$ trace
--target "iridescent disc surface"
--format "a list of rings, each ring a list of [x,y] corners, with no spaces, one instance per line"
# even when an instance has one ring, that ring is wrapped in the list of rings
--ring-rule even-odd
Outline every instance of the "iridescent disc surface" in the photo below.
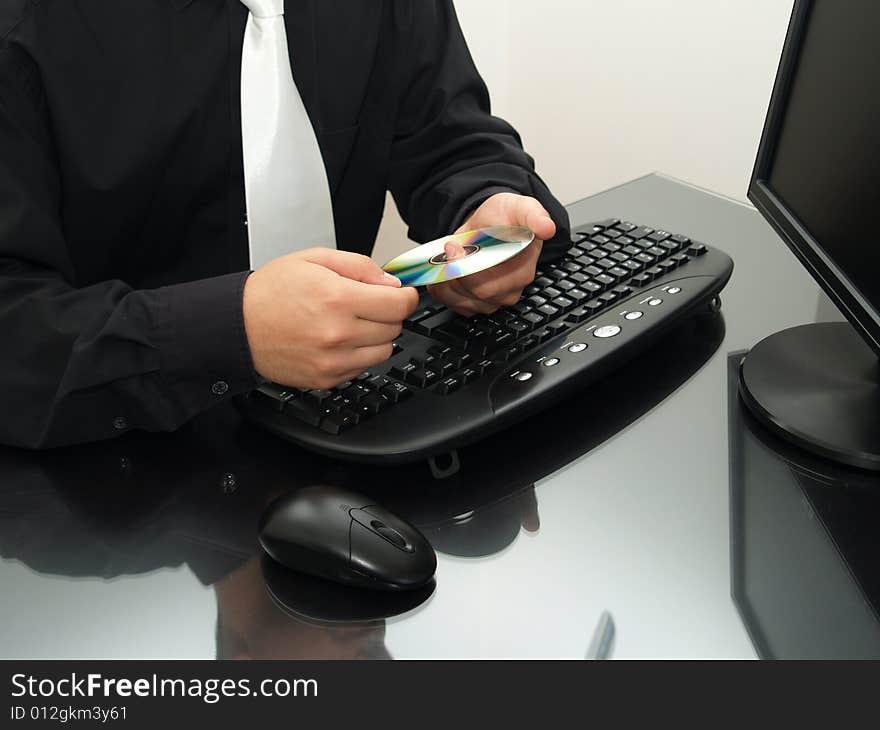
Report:
[[[501,263],[518,254],[534,240],[534,233],[526,227],[494,226],[449,235],[421,245],[396,257],[382,266],[383,270],[397,277],[404,286],[422,286],[451,280],[474,274]],[[446,256],[446,242],[456,242],[464,251],[464,255],[449,261]]]

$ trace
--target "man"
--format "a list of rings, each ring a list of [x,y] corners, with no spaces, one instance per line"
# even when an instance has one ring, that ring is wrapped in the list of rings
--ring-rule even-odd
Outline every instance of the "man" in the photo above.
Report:
[[[431,288],[433,297],[467,316],[513,302],[533,277],[538,258],[562,251],[567,236],[565,212],[536,174],[512,127],[489,113],[488,95],[467,51],[450,0],[99,0],[6,0],[0,7],[0,331],[4,341],[0,364],[0,442],[36,448],[108,438],[132,429],[173,430],[198,413],[267,379],[302,388],[327,387],[387,359],[403,320],[416,306],[416,291],[402,288],[367,258],[380,221],[386,188],[390,189],[415,241],[426,241],[457,228],[512,224],[532,227],[537,241],[521,255],[482,274]]]

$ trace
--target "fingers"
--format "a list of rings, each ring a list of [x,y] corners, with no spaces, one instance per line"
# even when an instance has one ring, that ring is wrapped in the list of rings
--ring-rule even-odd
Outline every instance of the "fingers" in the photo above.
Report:
[[[354,373],[345,379],[349,379],[374,366],[385,361],[392,356],[392,345],[388,342],[387,344],[362,347],[356,349],[353,355],[352,362]]]
[[[385,272],[369,257],[359,254],[326,248],[312,248],[301,252],[300,256],[311,262],[325,267],[348,279],[374,285],[380,285],[399,288],[401,284],[397,278]]]
[[[412,313],[418,305],[418,291],[413,287],[378,287],[374,285],[353,281],[346,282],[346,286],[342,287],[342,293],[351,309],[352,313],[361,319],[388,324],[398,324]]]
[[[465,250],[460,244],[453,240],[450,240],[444,243],[444,253],[447,261],[453,261],[465,256]]]
[[[355,334],[347,344],[356,347],[362,347],[386,344],[391,342],[401,335],[402,327],[400,322],[393,324],[382,323],[365,320],[360,320],[357,322]]]
[[[464,291],[458,281],[456,280],[428,287],[433,298],[459,314],[468,317],[478,314],[491,314],[498,309],[499,305],[476,298]]]
[[[491,302],[500,306],[510,306],[517,301],[523,289],[533,281],[537,262],[542,246],[542,241],[535,241],[520,254],[499,265],[478,274],[459,280],[463,293],[476,299]]]

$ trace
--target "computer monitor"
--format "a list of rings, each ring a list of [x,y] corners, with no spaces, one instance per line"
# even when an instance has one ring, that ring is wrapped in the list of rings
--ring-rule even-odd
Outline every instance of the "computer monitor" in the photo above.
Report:
[[[819,454],[862,468],[880,469],[880,193],[880,3],[855,0],[797,0],[793,11],[749,188],[749,197],[850,323],[813,324],[776,333],[755,346],[743,362],[740,385],[744,400],[758,417],[788,439]]]

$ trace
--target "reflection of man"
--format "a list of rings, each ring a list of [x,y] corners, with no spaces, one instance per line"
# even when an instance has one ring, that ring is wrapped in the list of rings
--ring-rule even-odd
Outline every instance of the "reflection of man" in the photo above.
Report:
[[[132,429],[173,430],[210,406],[253,387],[261,377],[304,388],[333,386],[388,358],[402,321],[418,304],[415,290],[402,288],[367,258],[380,221],[386,189],[390,189],[415,241],[426,241],[460,227],[512,224],[532,227],[537,239],[526,251],[488,272],[432,287],[433,297],[467,316],[512,303],[532,279],[543,244],[557,252],[565,247],[565,212],[535,173],[514,129],[489,113],[488,93],[471,60],[449,0],[302,3],[277,0],[176,0],[142,3],[5,0],[0,7],[0,332],[7,346],[0,351],[0,412],[16,414],[0,421],[0,442],[37,447],[108,438]]]
[[[218,607],[217,626],[217,659],[391,659],[385,644],[385,621],[355,623],[315,624],[293,618],[276,606],[267,593],[258,559],[253,558],[214,584]]]
[[[142,588],[119,579],[186,565],[203,586],[213,586],[217,601],[217,657],[228,658],[389,658],[384,643],[385,622],[338,623],[324,627],[294,618],[275,606],[268,594],[257,561],[254,528],[261,509],[277,490],[255,488],[243,501],[222,493],[210,482],[208,491],[197,484],[206,468],[197,446],[188,442],[192,485],[182,483],[188,473],[169,469],[174,465],[160,449],[119,450],[132,455],[129,463],[117,455],[102,458],[104,447],[81,447],[51,463],[52,454],[38,457],[0,447],[0,559],[19,561],[41,575],[116,579],[112,590],[123,592],[116,601],[104,602],[93,611],[83,611],[83,634],[88,624],[112,620],[119,606],[127,607],[132,637],[149,627],[138,625],[136,614]],[[76,603],[78,587],[70,586],[70,600]],[[0,623],[11,618],[0,608]],[[70,606],[57,606],[60,617]],[[89,649],[100,654],[100,646]]]

